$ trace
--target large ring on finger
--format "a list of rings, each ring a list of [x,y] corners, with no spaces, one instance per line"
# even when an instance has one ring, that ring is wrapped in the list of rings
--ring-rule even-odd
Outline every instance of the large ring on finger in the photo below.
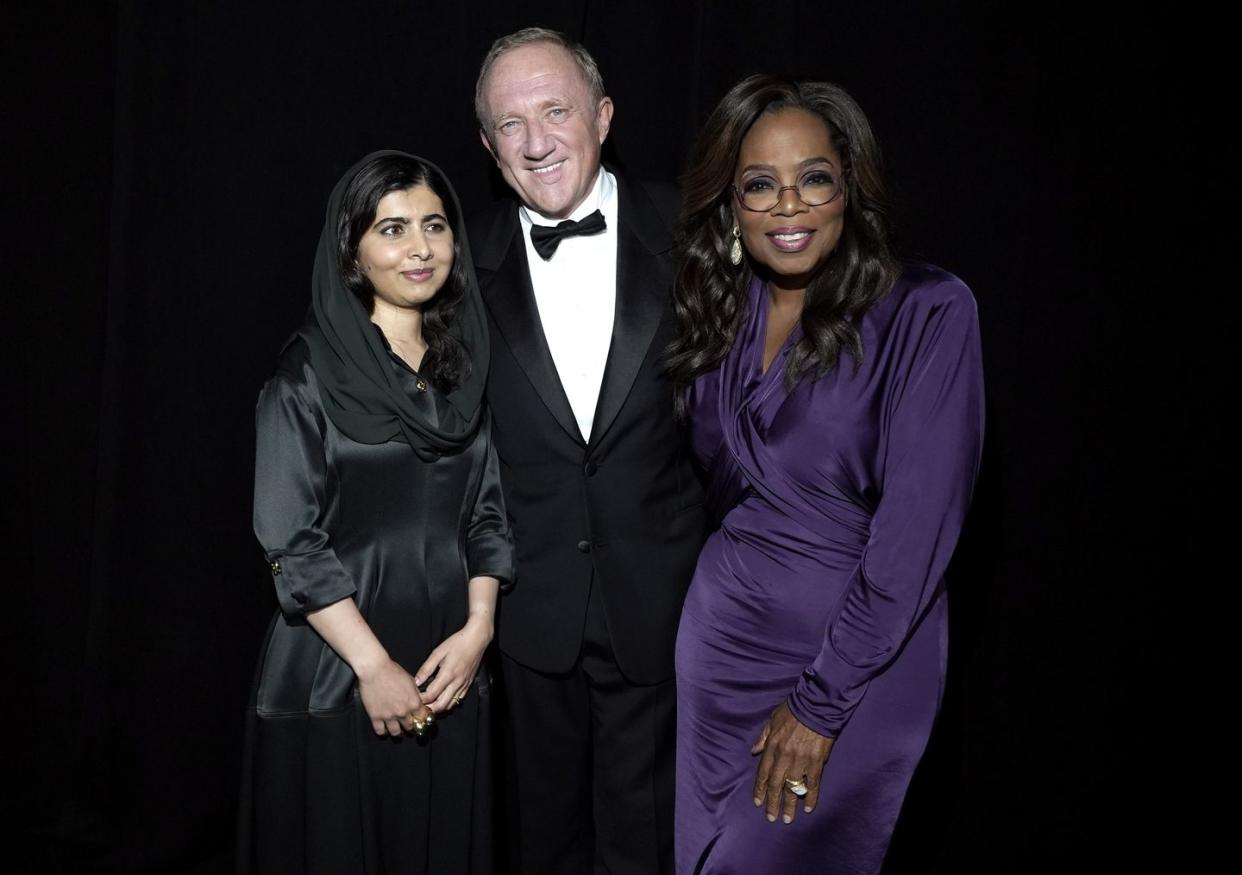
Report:
[[[784,782],[788,790],[796,796],[800,798],[806,796],[808,792],[808,788],[804,780],[799,779],[797,780],[787,778]]]
[[[434,712],[429,710],[427,716],[423,722],[426,727],[430,727],[434,722],[435,716]]]
[[[420,736],[426,731],[426,724],[424,721],[414,718],[412,731],[417,735]]]

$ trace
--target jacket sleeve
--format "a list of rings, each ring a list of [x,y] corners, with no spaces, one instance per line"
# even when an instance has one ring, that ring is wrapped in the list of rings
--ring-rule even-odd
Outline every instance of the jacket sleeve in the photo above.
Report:
[[[490,412],[481,426],[478,440],[485,442],[485,459],[468,527],[466,542],[467,567],[470,577],[491,576],[500,579],[502,591],[509,591],[513,587],[516,577],[514,550],[500,479],[498,458],[491,437]]]
[[[281,611],[290,619],[303,618],[306,614],[354,594],[356,587],[335,553],[323,525],[327,468],[324,446],[326,423],[315,387],[304,366],[301,376],[284,368],[262,390],[256,412],[256,453],[253,527],[268,561]]]

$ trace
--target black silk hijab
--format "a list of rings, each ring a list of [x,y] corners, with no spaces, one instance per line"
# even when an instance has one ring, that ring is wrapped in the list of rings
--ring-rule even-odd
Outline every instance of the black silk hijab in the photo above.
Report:
[[[447,393],[448,411],[436,423],[428,420],[405,392],[383,341],[363,305],[344,283],[337,261],[338,230],[344,192],[364,164],[384,155],[413,156],[390,149],[368,154],[348,171],[333,188],[316,254],[312,278],[312,307],[305,324],[298,334],[307,344],[318,381],[323,406],[336,427],[354,441],[373,445],[397,439],[408,444],[421,457],[429,459],[462,449],[472,438],[479,424],[489,360],[487,328],[457,194],[443,172],[435,165],[419,157],[454,203],[453,235],[466,286],[450,329],[468,351],[471,367],[457,388]]]

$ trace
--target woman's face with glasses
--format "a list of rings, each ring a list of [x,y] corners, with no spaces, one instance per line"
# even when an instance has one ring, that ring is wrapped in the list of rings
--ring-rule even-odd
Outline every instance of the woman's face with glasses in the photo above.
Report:
[[[821,268],[839,241],[843,229],[846,204],[845,177],[839,156],[833,146],[829,130],[822,118],[802,110],[790,108],[760,117],[743,139],[734,176],[733,210],[745,249],[754,261],[766,269],[770,282],[784,289],[804,290],[812,276]]]

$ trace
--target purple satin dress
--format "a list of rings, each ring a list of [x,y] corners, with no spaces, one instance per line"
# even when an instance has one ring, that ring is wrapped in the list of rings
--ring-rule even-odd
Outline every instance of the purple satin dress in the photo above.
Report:
[[[864,359],[857,372],[848,354],[829,375],[785,391],[784,359],[802,334],[798,327],[765,375],[761,370],[768,302],[762,282],[751,285],[749,311],[723,367],[696,380],[690,395],[692,449],[709,475],[708,510],[720,523],[703,548],[684,608],[677,640],[678,745],[675,844],[678,873],[878,873],[913,771],[925,748],[941,698],[946,661],[947,619],[943,576],[968,508],[983,435],[983,392],[976,304],[969,290],[958,278],[928,265],[913,265],[860,323]],[[769,823],[751,799],[758,758],[749,753],[771,711],[783,701],[804,725],[837,739],[824,771],[819,805],[810,815],[799,810],[793,824]]]

